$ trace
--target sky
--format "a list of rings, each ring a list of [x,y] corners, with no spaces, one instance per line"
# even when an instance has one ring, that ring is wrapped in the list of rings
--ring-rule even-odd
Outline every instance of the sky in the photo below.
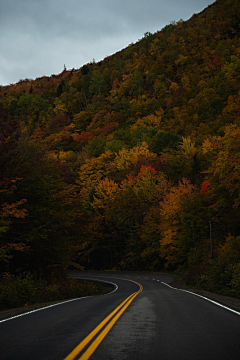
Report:
[[[0,0],[0,85],[7,85],[16,83],[21,79],[33,79],[43,76],[48,76],[62,72],[65,64],[67,69],[77,69],[94,60],[99,61],[136,42],[142,38],[146,32],[155,33],[173,21],[188,20],[192,15],[200,12],[215,0]]]

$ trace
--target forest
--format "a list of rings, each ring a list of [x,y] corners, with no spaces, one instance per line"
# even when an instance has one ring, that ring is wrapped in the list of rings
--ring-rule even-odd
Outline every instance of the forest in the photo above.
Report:
[[[240,0],[218,0],[199,13],[194,15],[187,21],[172,22],[156,33],[147,33],[136,43],[98,62],[92,61],[78,69],[64,70],[57,75],[21,80],[15,84],[0,87],[0,270],[2,291],[18,280],[29,282],[36,278],[43,281],[64,276],[68,269],[98,269],[168,271],[180,274],[186,283],[214,292],[240,298],[240,38]]]

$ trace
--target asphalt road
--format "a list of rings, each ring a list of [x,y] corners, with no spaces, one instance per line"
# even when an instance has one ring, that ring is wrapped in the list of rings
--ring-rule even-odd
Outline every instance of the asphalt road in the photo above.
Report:
[[[75,272],[73,277],[99,279],[115,283],[118,287],[110,294],[79,299],[64,303],[5,321],[0,321],[0,360],[71,360],[76,359],[87,360],[90,355],[91,360],[143,360],[161,359],[166,360],[240,360],[240,313],[235,313],[202,298],[190,293],[174,289],[168,286],[174,279],[171,275],[145,273],[89,272]]]

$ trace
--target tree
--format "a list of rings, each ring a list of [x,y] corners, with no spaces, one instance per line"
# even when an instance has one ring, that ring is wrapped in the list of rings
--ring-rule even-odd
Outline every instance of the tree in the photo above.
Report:
[[[105,89],[105,83],[104,78],[100,71],[101,70],[94,70],[92,74],[89,89],[90,93],[95,94],[97,95],[103,93]]]
[[[97,137],[93,137],[89,139],[88,143],[83,149],[84,151],[88,151],[92,154],[91,155],[95,157],[99,157],[104,151],[106,142],[104,138]]]
[[[10,263],[10,269],[13,271],[20,267],[23,270],[34,270],[45,273],[49,271],[62,270],[66,268],[71,262],[71,257],[73,249],[73,243],[67,234],[73,224],[77,214],[76,207],[76,198],[75,187],[70,184],[65,184],[59,173],[57,164],[53,159],[49,158],[46,147],[38,140],[23,135],[19,140],[19,152],[14,160],[14,167],[13,176],[18,176],[19,180],[15,189],[14,194],[15,199],[24,199],[20,201],[19,200],[9,207],[5,208],[9,215],[22,219],[22,221],[15,221],[13,231],[7,233],[8,243],[23,243],[29,246],[28,252],[20,254]],[[24,202],[24,209],[18,209]]]
[[[166,132],[158,132],[154,137],[150,143],[150,150],[159,155],[165,150],[167,151],[168,150],[172,149],[176,150],[181,141],[181,137],[175,134],[173,134]]]
[[[175,266],[180,264],[187,260],[187,254],[190,248],[193,244],[189,238],[184,236],[183,229],[185,225],[183,221],[184,209],[184,202],[189,201],[189,198],[195,190],[194,186],[186,179],[182,179],[178,186],[172,187],[169,193],[165,196],[164,200],[160,204],[161,208],[160,215],[160,230],[161,234],[160,245],[160,252],[161,256],[166,260],[166,267],[171,266]]]
[[[143,141],[142,145],[134,147],[134,148],[127,150],[129,149],[124,149],[120,150],[118,154],[112,163],[112,165],[118,169],[119,171],[123,171],[128,169],[131,164],[135,165],[142,160],[145,161],[150,161],[156,158],[156,155],[150,152],[148,148],[148,144],[144,142]]]

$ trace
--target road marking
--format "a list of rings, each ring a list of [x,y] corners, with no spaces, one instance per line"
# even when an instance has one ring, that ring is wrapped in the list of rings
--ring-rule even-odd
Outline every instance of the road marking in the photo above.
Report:
[[[85,297],[77,298],[64,301],[54,304],[39,308],[40,309],[36,309],[23,313],[17,315],[6,319],[0,320],[0,323],[7,321],[12,320],[19,317],[31,314],[35,312],[36,312],[50,308],[56,306],[64,304],[70,302],[87,298],[91,297],[93,296],[87,296]]]
[[[36,309],[26,312],[16,315],[6,319],[0,320],[0,323],[15,319],[19,317],[21,317],[27,315],[43,310],[60,305],[70,302],[87,298],[91,297],[93,296],[86,296],[84,297],[76,298],[63,301],[50,305],[46,306]],[[109,295],[116,291],[117,291],[118,287],[117,284],[108,281],[100,280],[103,282],[112,284],[115,288],[114,290],[108,293],[102,295]],[[91,277],[91,280],[94,280],[99,281],[99,279],[92,279]],[[87,280],[85,277],[84,280]],[[89,277],[88,279],[90,280]],[[83,279],[82,277],[81,279]]]
[[[186,290],[175,288],[171,286],[170,285],[163,282],[160,282],[163,284],[175,290],[177,290],[189,293],[202,298],[210,302],[211,302],[216,305],[221,307],[234,313],[238,315],[240,315],[240,312],[234,310],[228,307],[223,305],[208,298],[203,296]]]
[[[113,285],[114,286],[114,290],[108,293],[102,295],[109,295],[113,293],[118,290],[118,287],[116,283],[115,285],[115,283],[103,280],[96,279],[87,277],[75,276],[74,278],[74,276],[71,278],[82,280],[91,280],[95,281],[108,283]]]
[[[142,285],[132,280],[126,280],[133,282],[139,286],[138,292],[133,293],[126,299],[113,311],[85,338],[64,360],[74,360],[86,346],[89,342],[93,340],[96,335],[100,332],[100,333],[97,337],[90,345],[85,351],[77,360],[88,360],[93,353],[105,337],[116,322],[123,313],[131,303],[134,299],[143,289]],[[123,280],[127,279],[120,279]]]

